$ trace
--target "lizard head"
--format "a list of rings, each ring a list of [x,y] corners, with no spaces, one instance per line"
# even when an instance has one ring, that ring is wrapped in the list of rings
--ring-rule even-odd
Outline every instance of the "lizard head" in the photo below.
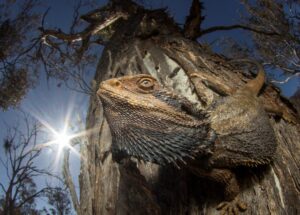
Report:
[[[175,163],[180,160],[184,162],[185,158],[192,158],[200,151],[204,152],[213,140],[213,135],[209,128],[207,117],[205,113],[195,110],[190,102],[186,99],[177,95],[161,86],[156,79],[149,75],[143,74],[112,79],[102,82],[97,93],[103,105],[105,116],[111,129],[113,143],[112,148],[113,154],[132,156],[143,160],[161,164],[172,162]]]
[[[127,76],[120,78],[116,78],[112,79],[102,82],[99,89],[98,94],[104,105],[110,103],[122,103],[132,108],[135,107],[143,107],[145,110],[150,109],[166,110],[167,111],[172,112],[172,109],[165,103],[155,98],[155,95],[161,88],[156,80],[152,76],[141,74],[143,75]]]

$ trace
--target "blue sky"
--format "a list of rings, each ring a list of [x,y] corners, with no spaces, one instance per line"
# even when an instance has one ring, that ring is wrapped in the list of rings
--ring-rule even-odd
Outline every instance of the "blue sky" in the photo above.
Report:
[[[77,93],[66,88],[65,86],[57,87],[58,81],[54,80],[47,81],[45,75],[41,72],[40,81],[36,88],[31,90],[21,104],[20,108],[34,117],[41,118],[53,126],[56,130],[60,130],[64,125],[65,118],[71,105],[73,106],[73,118],[78,116],[84,119],[88,105],[88,97],[83,94]],[[205,0],[204,2],[206,19],[203,25],[204,28],[216,25],[227,25],[239,23],[239,13],[243,12],[243,8],[238,0]],[[46,27],[55,27],[63,29],[68,29],[72,19],[72,6],[74,1],[68,0],[44,0],[43,5],[49,5],[51,8],[46,20]],[[176,22],[183,24],[192,0],[158,0],[156,1],[144,1],[148,8],[155,8],[168,6],[170,15],[174,16]],[[0,112],[0,140],[1,142],[6,132],[6,125],[12,125],[17,122],[20,116],[17,109],[11,109],[5,112]],[[247,34],[239,29],[234,31],[218,32],[206,36],[200,40],[210,42],[225,36],[231,36],[240,41],[245,41],[247,38]],[[296,90],[299,83],[299,78],[294,78],[287,84],[282,86],[282,91],[285,96],[291,96]],[[47,165],[49,161],[53,163],[55,152],[45,152],[40,161],[43,165]],[[74,157],[72,161],[73,165],[72,169],[76,179],[79,166],[78,158]],[[3,148],[0,146],[0,156],[3,157]],[[99,5],[103,5],[105,1],[98,1]],[[0,180],[4,180],[2,174]],[[276,77],[283,79],[285,77]]]

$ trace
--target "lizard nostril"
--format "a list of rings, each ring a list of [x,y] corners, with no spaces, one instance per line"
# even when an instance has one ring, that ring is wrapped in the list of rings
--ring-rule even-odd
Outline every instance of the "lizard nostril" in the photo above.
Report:
[[[115,80],[113,84],[117,87],[119,87],[121,85],[120,81],[116,80],[116,82]]]
[[[113,79],[111,80],[109,80],[108,83],[111,87],[120,87],[121,86],[121,82],[119,80]]]

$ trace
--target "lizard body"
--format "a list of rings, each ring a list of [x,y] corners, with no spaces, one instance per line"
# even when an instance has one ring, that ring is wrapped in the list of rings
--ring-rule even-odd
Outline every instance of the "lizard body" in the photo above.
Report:
[[[256,166],[260,164],[265,164],[271,161],[276,150],[276,145],[277,145],[274,132],[270,124],[268,116],[264,109],[263,105],[257,97],[264,83],[265,75],[262,65],[254,62],[258,68],[258,73],[256,78],[250,81],[243,87],[224,99],[211,110],[210,119],[212,129],[216,131],[219,140],[219,144],[215,144],[215,150],[211,159],[210,160],[215,163],[214,166],[232,167],[237,166]],[[244,60],[247,62],[253,62]]]
[[[125,156],[130,156],[162,165],[172,162],[176,165],[185,166],[198,176],[210,178],[225,185],[225,199],[232,202],[239,193],[239,187],[234,173],[231,169],[237,166],[254,166],[270,162],[276,150],[276,143],[275,136],[267,115],[257,97],[259,91],[264,83],[264,72],[261,68],[256,78],[250,81],[242,88],[238,90],[232,95],[225,98],[211,107],[207,112],[195,110],[190,102],[186,99],[177,95],[161,86],[154,78],[149,75],[144,74],[111,79],[101,83],[98,93],[103,105],[105,115],[112,133],[112,153],[116,160],[120,160]],[[237,210],[235,206],[226,205],[223,210]],[[208,166],[201,164],[203,160]]]

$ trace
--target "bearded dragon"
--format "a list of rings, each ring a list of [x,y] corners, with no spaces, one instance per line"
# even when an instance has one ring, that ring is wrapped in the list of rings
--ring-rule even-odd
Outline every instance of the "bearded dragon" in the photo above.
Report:
[[[217,207],[225,214],[237,213],[246,209],[246,206],[239,202],[236,198],[239,192],[239,186],[234,173],[232,169],[238,166],[253,166],[270,163],[276,150],[276,143],[275,136],[267,115],[257,97],[259,91],[264,83],[265,75],[261,68],[256,78],[248,82],[245,86],[238,90],[232,95],[217,102],[207,111],[198,110],[191,102],[160,85],[156,79],[149,75],[143,74],[111,79],[101,83],[98,93],[104,109],[104,113],[110,127],[112,135],[112,153],[115,160],[119,161],[125,157],[132,157],[162,165],[170,163],[180,167],[186,167],[200,177],[207,177],[225,185],[225,202]]]

